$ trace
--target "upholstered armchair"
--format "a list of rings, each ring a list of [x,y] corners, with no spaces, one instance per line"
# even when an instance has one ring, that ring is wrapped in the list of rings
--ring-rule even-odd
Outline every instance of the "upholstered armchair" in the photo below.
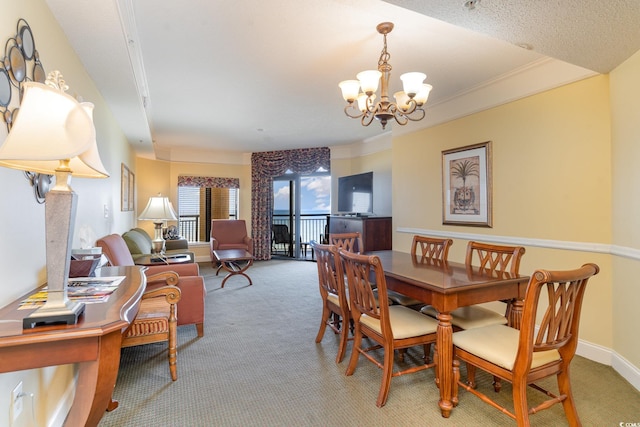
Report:
[[[196,324],[198,336],[203,336],[204,314],[204,304],[206,291],[203,277],[199,273],[199,267],[197,263],[186,263],[184,264],[156,265],[147,267],[144,274],[148,277],[162,272],[173,271],[179,275],[179,281],[177,285],[181,291],[181,298],[177,305],[178,317],[178,325]],[[134,260],[122,236],[114,234],[97,239],[97,246],[101,247],[104,255],[108,258],[110,263],[115,266],[129,266],[134,265]],[[162,283],[147,283],[147,291],[160,287]]]
[[[248,235],[245,220],[230,220],[214,219],[211,223],[210,246],[212,264],[218,262],[213,255],[213,250],[240,249],[244,249],[253,255],[253,239]]]

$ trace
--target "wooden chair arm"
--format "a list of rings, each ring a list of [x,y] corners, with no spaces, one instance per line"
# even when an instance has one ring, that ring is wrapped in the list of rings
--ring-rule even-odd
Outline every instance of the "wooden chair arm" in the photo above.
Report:
[[[177,287],[172,285],[168,285],[144,293],[141,299],[156,298],[154,297],[164,296],[168,304],[175,304],[180,301],[181,297],[181,290]]]
[[[148,283],[152,282],[163,281],[168,285],[177,285],[179,280],[179,276],[176,272],[170,271],[165,271],[167,272],[162,272],[150,275],[147,276],[147,281]]]

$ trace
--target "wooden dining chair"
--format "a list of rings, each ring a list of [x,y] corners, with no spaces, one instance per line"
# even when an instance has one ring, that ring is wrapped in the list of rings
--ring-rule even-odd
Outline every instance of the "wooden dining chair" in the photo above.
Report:
[[[178,275],[173,272],[174,278],[170,277],[171,271],[149,278],[150,282],[158,280],[165,280],[169,285],[153,289],[145,292],[142,297],[137,315],[123,336],[121,348],[161,342],[168,342],[168,357],[171,379],[177,381],[177,304],[181,297],[181,289],[174,285],[178,283]]]
[[[520,261],[525,252],[525,248],[520,246],[495,245],[474,241],[470,241],[467,246],[465,264],[470,268],[476,260],[479,269],[489,272],[504,272],[514,276],[519,274]],[[455,330],[466,330],[491,325],[503,325],[507,324],[511,308],[511,301],[503,301],[506,305],[505,313],[504,315],[493,310],[477,305],[461,307],[451,312],[451,324]],[[438,312],[431,306],[427,306],[420,310],[424,314],[437,318]],[[499,377],[494,377],[494,391],[499,392],[501,388],[501,382]],[[473,380],[475,376],[475,370],[473,366],[468,366],[468,377]],[[510,325],[516,327],[519,325]]]
[[[374,255],[369,256],[352,253],[341,248],[339,254],[344,263],[348,284],[351,312],[354,324],[354,334],[353,347],[346,375],[351,376],[355,371],[360,354],[383,370],[376,406],[381,407],[387,402],[392,377],[416,372],[436,366],[432,363],[428,364],[423,360],[417,365],[394,372],[394,350],[435,343],[437,322],[433,319],[407,307],[397,305],[389,306],[387,299],[385,275],[379,257]],[[370,283],[373,276],[378,287],[379,305],[376,299]],[[370,352],[382,348],[384,352],[382,363]],[[363,340],[365,336],[378,344],[363,349]]]
[[[363,243],[361,235],[359,232],[351,232],[347,233],[329,233],[329,244],[337,246],[340,249],[344,249],[351,252],[356,253],[361,253],[363,247]]]
[[[411,247],[411,253],[417,262],[434,261],[439,261],[446,262],[448,257],[449,248],[453,244],[453,240],[448,238],[437,238],[418,235],[414,235]],[[414,309],[421,310],[425,304],[421,301],[407,296],[397,292],[388,290],[389,297],[395,304],[399,304]]]
[[[411,248],[411,252],[419,261],[424,260],[438,260],[446,262],[448,258],[449,247],[453,244],[453,240],[448,238],[437,238],[419,235],[414,235]]]
[[[514,276],[519,274],[520,261],[525,252],[525,248],[521,246],[514,246],[496,245],[470,241],[467,246],[465,264],[470,267],[476,262],[479,269],[489,272],[502,271]],[[450,313],[452,317],[451,322],[454,327],[460,329],[468,329],[495,324],[506,324],[511,308],[511,301],[504,301],[506,305],[505,315],[501,314],[487,308],[475,305],[456,309]],[[423,313],[437,318],[437,312],[431,305],[422,309]]]
[[[351,318],[347,294],[344,281],[344,274],[337,247],[333,245],[323,245],[311,240],[311,246],[317,257],[316,261],[318,272],[319,289],[323,305],[321,321],[315,342],[321,343],[327,326],[340,336],[336,363],[340,363],[344,357],[349,337]]]
[[[588,279],[599,272],[599,267],[594,264],[585,264],[581,268],[565,271],[536,270],[531,277],[526,292],[521,326],[520,330],[503,325],[492,325],[453,333],[454,357],[454,377],[453,402],[455,406],[458,402],[458,392],[461,387],[516,420],[518,426],[529,426],[529,415],[548,408],[557,403],[562,403],[570,426],[581,426],[572,393],[569,366],[574,356],[578,341],[578,335],[581,307]],[[475,382],[467,383],[460,380],[460,360],[477,367],[512,383],[513,413],[476,389]],[[550,398],[530,409],[527,397],[527,386],[545,393]],[[558,394],[544,389],[535,383],[554,374],[557,378]],[[548,307],[538,316],[538,305]],[[546,301],[540,302],[541,295],[547,295]]]

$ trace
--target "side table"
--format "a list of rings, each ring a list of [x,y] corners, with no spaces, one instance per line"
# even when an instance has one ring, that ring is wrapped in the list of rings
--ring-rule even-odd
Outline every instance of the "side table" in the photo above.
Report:
[[[214,250],[213,253],[214,256],[220,264],[216,272],[216,276],[223,267],[228,273],[226,277],[222,280],[221,288],[223,288],[227,280],[232,276],[237,275],[241,275],[247,278],[249,282],[249,285],[252,285],[252,280],[245,272],[253,263],[254,259],[253,255],[247,251],[242,249],[230,249],[226,250]]]
[[[164,265],[175,264],[190,263],[191,261],[191,256],[188,254],[182,254],[160,255],[151,254],[138,257],[134,260],[134,264],[143,266]]]

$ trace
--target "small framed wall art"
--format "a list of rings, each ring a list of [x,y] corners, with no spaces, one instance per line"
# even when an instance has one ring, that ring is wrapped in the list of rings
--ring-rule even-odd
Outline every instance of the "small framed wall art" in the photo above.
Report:
[[[135,189],[135,176],[123,162],[121,165],[121,211],[134,211]]]
[[[492,227],[492,166],[491,141],[442,151],[443,191],[443,224],[454,225],[461,225],[485,227]]]

